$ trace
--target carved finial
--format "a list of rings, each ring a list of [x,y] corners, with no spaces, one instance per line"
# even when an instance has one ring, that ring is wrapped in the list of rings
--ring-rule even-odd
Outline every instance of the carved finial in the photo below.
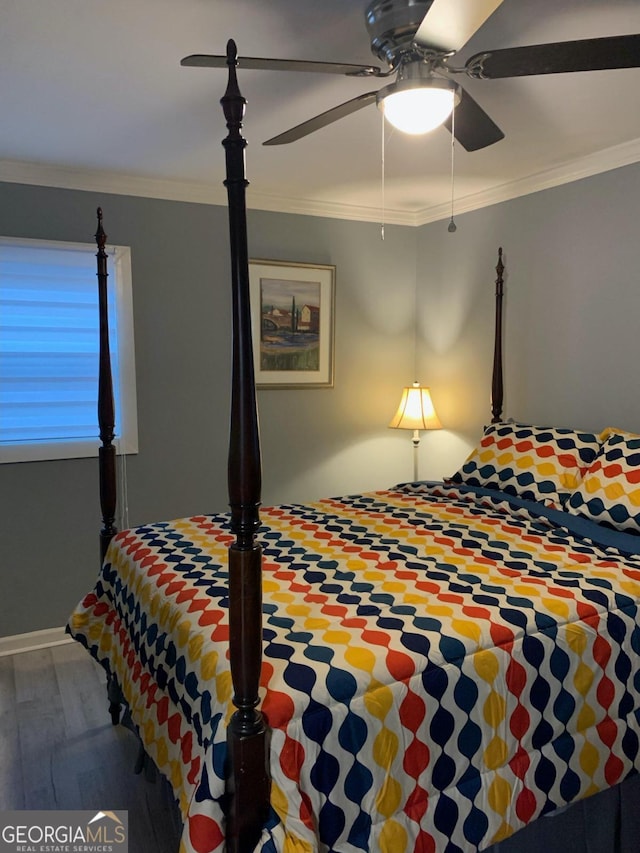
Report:
[[[501,293],[503,285],[503,275],[505,267],[503,261],[503,251],[502,247],[499,247],[498,252],[498,261],[496,267],[497,276],[496,283],[496,288],[497,292]]]
[[[103,228],[102,221],[103,215],[101,207],[97,207],[97,211],[98,227],[95,235],[95,239],[98,246],[99,251],[103,252],[104,251],[107,239],[107,236]]]
[[[234,39],[229,39],[227,47],[228,84],[224,95],[221,100],[227,125],[231,134],[235,135],[239,135],[245,108],[246,102],[240,92],[237,81],[236,68],[238,64],[237,51],[236,45]]]

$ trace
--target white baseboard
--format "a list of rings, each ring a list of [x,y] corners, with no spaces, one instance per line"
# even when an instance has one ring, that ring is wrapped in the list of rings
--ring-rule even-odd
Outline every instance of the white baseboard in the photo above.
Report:
[[[12,636],[0,637],[0,657],[59,645],[74,641],[66,632],[64,627],[46,629]]]

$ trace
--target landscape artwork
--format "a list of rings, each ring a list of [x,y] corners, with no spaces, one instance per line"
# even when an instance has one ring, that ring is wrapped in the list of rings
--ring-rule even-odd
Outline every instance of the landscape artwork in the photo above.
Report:
[[[254,365],[258,387],[299,387],[304,386],[331,387],[333,375],[333,329],[334,267],[266,261],[250,261],[250,276]]]
[[[320,282],[287,281],[279,279],[262,278],[260,282],[261,318],[260,367],[261,371],[319,371],[320,290]]]

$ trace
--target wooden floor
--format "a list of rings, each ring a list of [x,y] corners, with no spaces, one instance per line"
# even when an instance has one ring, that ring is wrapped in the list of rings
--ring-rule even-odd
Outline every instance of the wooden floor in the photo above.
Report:
[[[128,810],[130,853],[178,853],[179,830],[168,787],[160,776],[155,782],[133,772],[138,752],[137,738],[124,726],[113,726],[110,721],[103,671],[77,642],[0,658],[0,810],[17,809]]]

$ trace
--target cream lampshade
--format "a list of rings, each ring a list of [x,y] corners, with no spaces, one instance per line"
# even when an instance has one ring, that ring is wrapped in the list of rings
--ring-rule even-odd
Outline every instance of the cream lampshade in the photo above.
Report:
[[[442,425],[436,413],[431,397],[429,387],[421,387],[419,382],[414,382],[413,386],[408,386],[403,389],[400,403],[394,416],[389,424],[390,428],[408,429],[413,430],[414,464],[414,480],[418,480],[418,448],[420,440],[420,430],[442,429]]]

